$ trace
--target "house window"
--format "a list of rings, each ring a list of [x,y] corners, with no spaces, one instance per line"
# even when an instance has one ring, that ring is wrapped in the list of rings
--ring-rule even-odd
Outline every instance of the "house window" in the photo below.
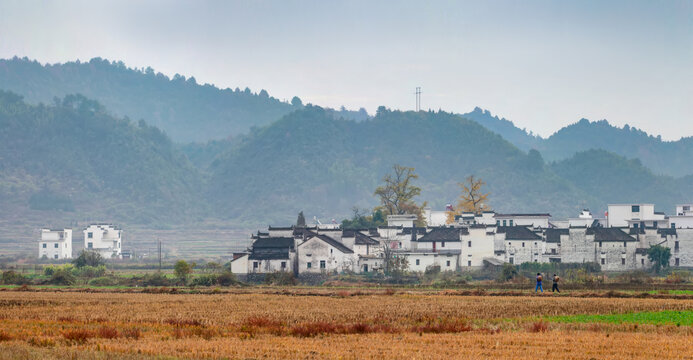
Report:
[[[676,224],[675,223],[671,223],[671,228],[674,229],[676,228]]]
[[[511,220],[513,219],[509,220],[509,226],[513,226],[513,220]]]
[[[675,258],[675,266],[679,266],[680,264],[679,258]]]
[[[416,259],[416,265],[420,265],[420,259]]]
[[[623,266],[624,265],[626,264],[626,259],[624,258],[620,259],[623,261],[621,262]]]
[[[599,245],[600,249],[602,247],[602,243],[600,240]]]
[[[689,211],[690,210],[690,206],[683,206],[683,210],[685,211]]]
[[[325,269],[326,267],[326,265],[325,260],[321,260],[320,263],[320,267],[321,269]]]
[[[92,232],[88,232],[87,236],[89,239],[93,238],[93,234]]]
[[[514,264],[514,259],[515,258],[511,257],[510,256],[509,261],[510,264]]]
[[[287,262],[283,261],[281,263],[281,268],[284,269],[286,268],[286,263]]]
[[[497,220],[496,225],[499,226],[500,226],[500,220]]]
[[[601,258],[601,264],[604,265],[605,265],[605,258]]]
[[[637,213],[635,212],[640,212],[640,206],[638,205],[633,205],[632,208],[632,212]]]
[[[639,225],[638,223],[634,223],[633,226],[635,229],[638,229]]]
[[[258,269],[259,268],[259,264],[256,260],[254,263],[253,261],[253,267],[254,269]]]
[[[551,251],[552,254],[556,254],[556,249],[554,248],[552,248]]]
[[[472,266],[472,262],[470,259],[468,262],[468,266],[471,267]]]
[[[307,262],[307,267],[308,269],[312,268],[312,262]]]
[[[523,241],[522,244],[521,244],[523,248],[525,247],[525,243]]]
[[[58,254],[55,254],[54,257],[54,259],[58,259]]]
[[[503,226],[506,226],[506,220],[503,220]]]
[[[398,244],[398,248],[402,248],[402,244],[400,241]]]
[[[333,249],[330,249],[330,254],[333,254]]]
[[[678,251],[679,249],[679,241],[675,241],[675,248],[674,246],[675,251]]]
[[[645,265],[645,260],[643,259],[641,259],[641,265],[645,266],[643,265]]]
[[[58,242],[57,244],[56,242],[54,245],[54,248],[58,248],[59,246]]]
[[[535,248],[537,246],[537,242],[535,242],[534,244]]]
[[[627,242],[624,241],[623,244],[624,247],[627,247]]]
[[[87,245],[88,248],[91,249],[93,248],[93,243],[91,242],[90,241]]]
[[[441,242],[441,247],[445,247],[445,242],[443,242],[445,241]]]
[[[47,244],[45,243],[43,243],[42,246],[43,248],[47,248]]]
[[[653,227],[656,228],[658,227],[658,222],[656,221],[653,222]]]
[[[470,241],[468,241],[468,247],[472,247],[472,242]]]
[[[446,262],[446,266],[449,267],[450,267],[450,260],[447,260]]]

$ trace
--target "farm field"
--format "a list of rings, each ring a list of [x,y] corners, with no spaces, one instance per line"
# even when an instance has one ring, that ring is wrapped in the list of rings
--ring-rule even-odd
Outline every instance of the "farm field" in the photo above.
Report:
[[[162,358],[282,358],[286,359],[307,358],[363,359],[372,358],[500,358],[535,359],[539,357],[565,359],[600,358],[659,358],[693,359],[692,338],[693,301],[686,295],[661,298],[578,297],[565,295],[463,296],[454,291],[413,291],[394,289],[294,291],[290,288],[269,290],[251,288],[224,293],[189,294],[56,291],[24,291],[4,289],[0,292],[0,359],[31,358],[58,359],[86,358],[101,359]]]

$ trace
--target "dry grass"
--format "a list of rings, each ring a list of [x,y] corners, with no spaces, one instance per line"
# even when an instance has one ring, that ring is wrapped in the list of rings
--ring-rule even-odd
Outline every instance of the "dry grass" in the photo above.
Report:
[[[620,324],[549,324],[536,318],[542,316],[621,313],[638,311],[693,310],[693,299],[585,298],[539,296],[450,296],[436,293],[380,292],[372,293],[335,293],[331,296],[304,296],[254,293],[209,295],[92,293],[0,292],[0,358],[65,358],[60,354],[69,353],[81,358],[115,358],[131,356],[160,356],[210,358],[476,358],[500,357],[527,358],[545,357],[558,358],[693,358],[693,350],[688,345],[693,334],[691,327]]]

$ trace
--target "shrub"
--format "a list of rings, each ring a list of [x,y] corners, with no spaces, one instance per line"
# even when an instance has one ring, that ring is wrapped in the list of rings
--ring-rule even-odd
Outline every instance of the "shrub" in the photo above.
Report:
[[[51,277],[48,283],[55,285],[63,285],[68,286],[74,284],[76,280],[73,274],[69,271],[62,269],[58,269],[60,270],[55,271]]]
[[[117,329],[109,327],[101,327],[97,332],[97,337],[107,339],[112,339],[120,337],[120,335]]]
[[[55,271],[55,267],[51,266],[46,266],[48,267],[44,267],[43,272],[45,276],[52,276]]]
[[[13,340],[13,337],[11,335],[4,331],[0,330],[0,342],[5,341],[9,341]]]
[[[192,279],[191,285],[194,286],[213,286],[217,284],[218,282],[218,276],[217,276],[213,274],[205,274]]]
[[[620,274],[618,277],[618,281],[622,283],[635,284],[644,284],[652,282],[652,278],[648,274],[643,271],[632,271]]]
[[[103,265],[95,266],[86,265],[84,266],[75,268],[73,271],[73,275],[80,277],[92,278],[105,276],[106,271],[106,267]]]
[[[230,271],[226,271],[224,272],[218,276],[217,281],[218,284],[224,286],[230,286],[238,283],[236,276],[231,272]]]
[[[30,284],[30,279],[12,270],[9,270],[2,273],[2,283],[8,285],[23,285]]]
[[[668,283],[674,284],[678,284],[682,283],[689,282],[691,278],[691,274],[689,271],[681,270],[674,270],[676,271],[671,271],[666,277],[665,281]]]
[[[95,333],[91,331],[82,329],[77,329],[73,330],[69,330],[62,333],[63,337],[68,340],[74,342],[78,343],[82,343],[86,342],[90,338],[95,337]]]
[[[171,282],[165,275],[159,272],[157,272],[157,273],[145,276],[142,282],[144,286],[169,286]]]
[[[95,251],[82,250],[77,258],[75,258],[72,262],[76,267],[80,268],[86,266],[98,267],[105,264],[103,257],[99,253]]]
[[[285,286],[292,285],[296,285],[296,280],[292,273],[286,272],[275,272],[266,274],[264,281],[266,284],[273,285]]]
[[[124,329],[122,335],[129,339],[139,340],[137,339],[141,338],[141,331],[137,328],[131,328],[127,329]]]
[[[118,284],[117,280],[111,277],[100,277],[90,280],[88,284],[91,286],[114,286]]]
[[[529,331],[532,332],[536,333],[541,332],[546,332],[548,329],[548,325],[546,322],[542,321],[537,321],[539,322],[535,322],[530,326]]]
[[[504,263],[499,274],[498,279],[499,282],[505,282],[513,280],[518,274],[517,268],[513,265],[508,263]]]

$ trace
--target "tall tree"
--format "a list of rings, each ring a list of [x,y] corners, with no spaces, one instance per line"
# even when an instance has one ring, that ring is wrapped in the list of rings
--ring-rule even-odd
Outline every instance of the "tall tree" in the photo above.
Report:
[[[489,193],[482,193],[482,187],[487,184],[483,180],[472,175],[471,175],[463,182],[458,184],[462,189],[457,206],[454,210],[447,212],[447,223],[453,223],[455,215],[461,215],[462,212],[472,212],[476,214],[485,211],[490,210],[487,200]]]
[[[421,188],[413,184],[418,177],[415,173],[413,167],[405,167],[398,164],[393,165],[393,172],[384,176],[383,181],[384,184],[376,188],[374,195],[379,198],[381,205],[378,209],[382,210],[387,215],[420,214],[422,206],[418,206],[413,199],[421,193]]]
[[[305,227],[306,225],[306,221],[304,216],[303,211],[300,211],[298,215],[297,221],[296,224],[297,227]]]
[[[647,254],[649,259],[653,265],[653,269],[657,274],[664,268],[668,267],[671,256],[671,252],[670,248],[659,245],[652,245],[648,250]]]

